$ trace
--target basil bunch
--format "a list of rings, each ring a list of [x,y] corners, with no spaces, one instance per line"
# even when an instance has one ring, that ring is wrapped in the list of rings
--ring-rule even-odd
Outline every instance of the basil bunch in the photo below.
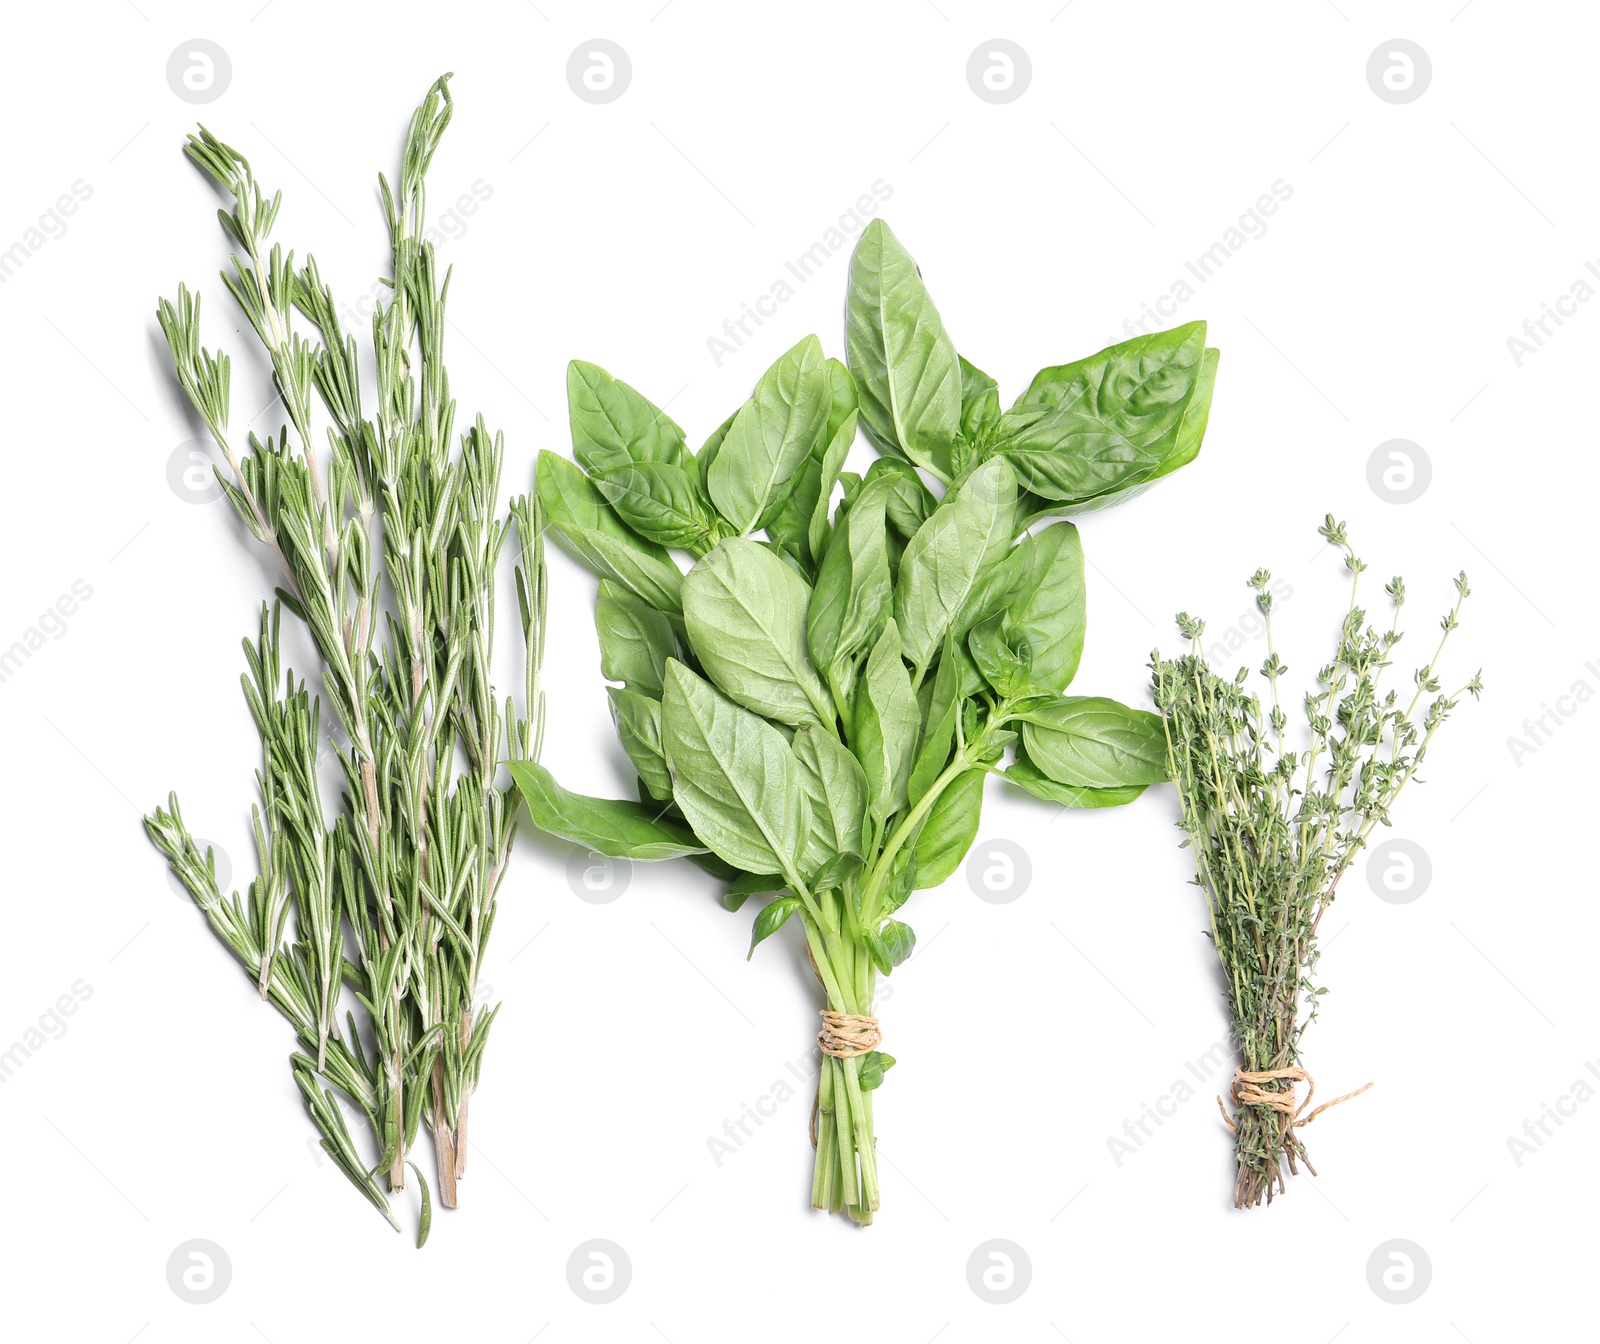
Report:
[[[846,368],[808,336],[764,373],[750,398],[692,454],[678,425],[632,388],[590,364],[570,366],[569,395],[575,462],[542,453],[538,495],[556,531],[602,578],[596,610],[603,670],[621,743],[640,778],[640,803],[569,794],[536,762],[512,763],[536,825],[607,855],[646,860],[688,855],[728,882],[724,902],[734,910],[751,894],[771,895],[755,919],[752,948],[797,917],[831,1014],[819,1082],[813,1203],[868,1223],[879,1202],[870,1096],[895,1060],[875,1048],[874,984],[912,954],[916,936],[897,916],[913,890],[938,886],[959,867],[978,830],[985,774],[999,772],[1039,797],[1081,808],[1124,804],[1167,775],[1160,719],[1101,697],[1064,696],[1079,666],[1085,629],[1083,554],[1070,521],[1029,530],[1035,519],[1114,504],[1192,459],[1200,448],[1216,364],[1201,323],[1137,339],[1039,374],[1012,409],[1001,412],[996,382],[957,354],[912,259],[881,221],[872,223],[851,260]],[[863,475],[844,468],[859,426],[882,454]],[[671,552],[694,558],[685,575]]]

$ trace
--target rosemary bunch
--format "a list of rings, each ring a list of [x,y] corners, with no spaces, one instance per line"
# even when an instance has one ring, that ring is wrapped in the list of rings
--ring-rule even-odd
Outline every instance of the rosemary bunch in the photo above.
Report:
[[[448,274],[438,274],[433,245],[422,238],[426,172],[452,113],[447,75],[435,83],[410,120],[397,191],[379,175],[391,247],[390,299],[374,314],[371,336],[377,402],[363,409],[363,358],[312,258],[301,268],[270,239],[282,194],[266,199],[245,158],[202,127],[185,149],[232,200],[218,215],[236,250],[223,280],[261,342],[290,423],[241,452],[228,433],[230,358],[200,347],[200,300],[185,288],[157,309],[180,382],[230,467],[217,476],[250,534],[275,553],[285,580],[246,654],[245,694],[263,744],[254,821],[260,870],[246,904],[217,890],[210,855],[200,855],[173,797],[147,820],[150,834],[224,941],[298,1033],[294,1073],[327,1150],[364,1194],[395,1221],[375,1175],[385,1171],[390,1192],[404,1188],[408,1151],[425,1123],[433,1135],[441,1203],[454,1208],[466,1165],[468,1105],[496,1009],[476,1008],[477,982],[516,825],[516,806],[496,777],[501,759],[537,760],[541,744],[545,575],[540,502],[530,495],[497,512],[504,440],[478,417],[453,451],[455,412],[443,355]],[[491,681],[497,560],[513,520],[523,556],[516,573],[525,676],[522,714],[511,696],[500,702]],[[280,666],[281,609],[304,622],[322,664],[322,691],[345,740],[334,744],[345,784],[331,823],[318,780],[324,737],[321,697]],[[370,1169],[345,1126],[335,1093],[367,1117],[381,1159]],[[339,1024],[340,989],[348,982],[363,1008],[370,1053],[353,1012]]]
[[[1387,586],[1393,614],[1387,627],[1371,622],[1356,597],[1365,566],[1348,543],[1345,525],[1329,514],[1318,533],[1342,550],[1353,582],[1335,653],[1303,700],[1310,741],[1303,752],[1286,748],[1287,715],[1280,705],[1280,681],[1287,671],[1272,643],[1270,572],[1261,569],[1248,581],[1267,626],[1268,656],[1259,671],[1271,688],[1270,710],[1248,686],[1246,668],[1230,679],[1215,675],[1202,654],[1204,623],[1181,612],[1176,621],[1192,652],[1171,661],[1152,653],[1153,695],[1165,727],[1169,769],[1181,799],[1181,827],[1192,850],[1226,984],[1233,1030],[1242,1059],[1230,1089],[1237,1108],[1227,1118],[1236,1140],[1235,1207],[1251,1207],[1283,1191],[1285,1176],[1303,1162],[1315,1174],[1297,1130],[1354,1092],[1310,1110],[1311,1092],[1297,1105],[1296,1084],[1315,1085],[1301,1063],[1299,1043],[1325,989],[1313,985],[1318,928],[1344,874],[1377,825],[1390,825],[1390,811],[1405,786],[1416,776],[1435,734],[1465,693],[1481,694],[1481,672],[1452,694],[1441,694],[1439,663],[1469,590],[1464,571],[1454,581],[1458,600],[1441,621],[1441,638],[1430,660],[1414,672],[1410,694],[1383,684],[1401,635],[1397,621],[1407,593],[1399,576]]]

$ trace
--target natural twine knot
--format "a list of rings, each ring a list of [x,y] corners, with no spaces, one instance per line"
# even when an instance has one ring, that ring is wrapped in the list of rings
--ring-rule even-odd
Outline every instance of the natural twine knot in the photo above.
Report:
[[[1311,1074],[1303,1068],[1294,1066],[1262,1071],[1248,1071],[1238,1065],[1229,1090],[1234,1100],[1244,1105],[1261,1105],[1292,1119],[1290,1129],[1308,1125],[1322,1112],[1363,1093],[1373,1086],[1372,1082],[1323,1104],[1303,1116],[1314,1095],[1315,1083]],[[1266,1091],[1261,1084],[1287,1079],[1292,1086],[1280,1091]],[[1308,1093],[1297,1107],[1294,1086],[1301,1082],[1308,1083]],[[1225,1122],[1231,1130],[1236,1129],[1219,1095],[1217,1101]]]
[[[870,1015],[845,1013],[824,1009],[821,1013],[824,1025],[818,1034],[818,1044],[824,1054],[841,1059],[861,1056],[877,1048],[882,1039],[878,1018]]]

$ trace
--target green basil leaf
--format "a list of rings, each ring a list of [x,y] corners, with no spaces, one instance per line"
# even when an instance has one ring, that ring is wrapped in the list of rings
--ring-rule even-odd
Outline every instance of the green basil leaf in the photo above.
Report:
[[[851,260],[846,317],[846,356],[859,393],[862,422],[869,437],[882,451],[906,458],[949,479],[950,457],[960,427],[961,377],[955,348],[923,283],[914,260],[881,219],[874,219],[864,232]]]
[[[689,861],[720,881],[731,882],[739,876],[740,870],[724,861],[709,851],[705,851],[689,856]],[[681,814],[673,803],[667,803],[667,809],[673,818],[682,821]],[[641,787],[640,794],[640,801],[648,806],[651,800],[646,790]]]
[[[1003,772],[1004,777],[1040,799],[1056,802],[1068,807],[1093,809],[1124,805],[1138,798],[1148,786],[1136,785],[1107,788],[1089,788],[1058,784],[1024,756],[1019,756],[1017,760]]]
[[[908,802],[913,805],[921,799],[943,771],[950,758],[961,697],[958,660],[952,654],[952,640],[948,637],[933,682],[926,683],[930,688],[918,750],[908,782]]]
[[[748,872],[782,872],[791,877],[798,872],[811,822],[800,767],[783,735],[769,723],[730,700],[675,659],[668,664],[662,706],[663,749],[673,780],[674,799],[702,843],[725,861]]]
[[[897,967],[909,959],[915,948],[915,934],[909,926],[899,921],[890,919],[876,932],[880,942],[887,952],[891,967]]]
[[[1204,361],[1206,324],[1197,322],[1162,332],[1139,336],[1076,362],[1042,370],[1017,403],[1000,418],[990,442],[1014,463],[1021,486],[1039,496],[1076,507],[1152,479],[1177,451],[1185,412],[1199,385]]]
[[[631,690],[641,691],[658,699],[661,693],[666,661],[677,654],[677,645],[671,624],[664,615],[628,589],[608,579],[601,579],[596,606],[596,624],[600,646],[602,675],[607,681],[622,682]]]
[[[819,571],[807,617],[807,642],[817,666],[826,669],[854,658],[870,641],[875,640],[892,601],[885,535],[885,501],[889,487],[864,487],[833,532]]]
[[[819,340],[810,335],[785,354],[762,376],[752,397],[735,416],[706,472],[706,486],[719,513],[742,535],[753,530],[770,505],[780,500],[790,481],[811,454],[826,424],[830,401],[827,372]]]
[[[975,626],[969,634],[967,642],[971,657],[986,681],[1001,697],[1012,697],[1025,694],[1032,689],[1029,677],[1029,651],[1025,642],[1013,642],[1009,636],[1009,623],[1005,614],[991,617]]]
[[[970,445],[981,445],[1001,416],[997,381],[962,357],[958,356],[961,376],[961,435]]]
[[[805,628],[812,595],[803,578],[771,550],[746,538],[726,539],[694,566],[683,585],[684,618],[690,644],[709,678],[729,698],[764,717],[791,725],[813,720],[831,725],[834,715],[830,696],[807,653]]]
[[[540,453],[537,485],[539,498],[550,523],[580,557],[602,576],[612,578],[670,617],[681,617],[683,576],[664,547],[641,539],[625,526],[599,492],[577,465],[547,450]]]
[[[876,913],[880,916],[891,915],[905,904],[916,884],[918,864],[915,843],[902,845],[891,866],[889,876],[881,890]]]
[[[915,883],[916,890],[938,887],[958,869],[971,846],[979,828],[986,770],[974,769],[960,774],[947,785],[930,810],[916,842],[917,865]]]
[[[867,930],[864,934],[864,941],[870,956],[880,973],[886,976],[892,974],[893,969],[910,956],[915,942],[915,935],[907,925],[892,919],[886,922],[879,931]]]
[[[807,723],[797,728],[791,748],[800,764],[809,800],[811,831],[806,853],[806,872],[813,876],[834,858],[846,854],[865,857],[863,821],[867,811],[867,781],[857,758],[828,730]]]
[[[706,439],[698,453],[693,456],[692,463],[696,476],[702,490],[709,497],[707,482],[710,468],[720,450],[720,446],[738,413],[736,410]]]
[[[752,939],[747,960],[752,958],[757,945],[781,928],[794,913],[802,908],[803,903],[800,897],[791,895],[778,897],[765,905],[758,913],[753,924]]]
[[[831,436],[822,458],[818,478],[818,492],[807,527],[807,545],[814,563],[819,563],[826,551],[829,534],[829,508],[834,487],[837,483],[845,460],[857,436],[858,414],[853,408]]]
[[[599,799],[577,794],[562,788],[545,767],[528,761],[510,761],[506,764],[524,799],[535,825],[541,830],[576,842],[607,856],[646,860],[665,859],[700,853],[707,847],[684,827],[659,817],[660,810],[625,801]]]
[[[1166,739],[1161,719],[1155,713],[1133,709],[1105,697],[1067,697],[1028,709],[1023,717],[1023,737],[1028,758],[1055,783],[1088,788],[1115,788],[1155,784],[1167,779]]]
[[[918,702],[902,658],[900,640],[895,621],[888,620],[870,655],[856,694],[854,755],[860,760],[868,786],[869,812],[881,823],[907,805],[907,789],[921,718]]]
[[[703,500],[690,470],[672,463],[629,464],[592,474],[590,478],[624,523],[645,540],[702,554],[714,544],[718,536],[716,518]]]
[[[730,895],[743,896],[785,891],[787,886],[787,880],[782,874],[765,874],[741,873],[730,885],[725,894]]]
[[[839,887],[862,871],[865,866],[861,856],[851,853],[841,853],[834,856],[811,876],[812,892],[820,892]]]
[[[575,360],[568,364],[567,388],[574,457],[584,469],[594,475],[636,464],[655,463],[682,464],[686,456],[684,433],[665,413],[631,387],[613,378],[607,371],[595,365]]]
[[[882,1085],[886,1072],[896,1064],[896,1058],[882,1051],[871,1051],[859,1058],[858,1079],[860,1089],[864,1092],[875,1090]]]
[[[909,541],[937,506],[937,501],[911,463],[895,458],[879,458],[869,468],[864,479],[866,483],[884,480],[886,518],[903,540]]]
[[[918,683],[958,612],[962,611],[981,575],[1005,556],[1011,544],[1016,492],[1016,477],[1004,458],[994,458],[975,469],[960,487],[951,491],[907,544],[895,588],[895,619],[901,628],[907,658],[912,662]]]
[[[845,457],[853,444],[856,432],[855,412],[851,410],[837,432],[826,438],[820,438],[812,455],[797,472],[787,493],[776,507],[770,507],[757,526],[765,528],[773,545],[797,562],[807,578],[814,577],[828,534],[828,505]]]
[[[1057,501],[1043,502],[1027,511],[1032,516],[1069,513],[1082,514],[1124,503],[1144,493],[1162,478],[1193,460],[1199,453],[1208,420],[1219,354],[1217,350],[1209,348],[1204,351],[1201,369],[1193,396],[1185,410],[1174,448],[1151,474],[1134,484],[1073,504]]]
[[[1199,453],[1208,423],[1220,353],[1217,349],[1207,348],[1203,350],[1201,367],[1194,392],[1186,406],[1173,452],[1168,455],[1152,479],[1161,477],[1192,461]]]
[[[1013,578],[1006,632],[1008,642],[1015,648],[1027,647],[1029,681],[1039,691],[1064,691],[1076,675],[1081,658],[1086,624],[1083,551],[1076,526],[1064,521],[1024,538],[1005,562]]]
[[[837,359],[830,357],[825,360],[829,405],[826,429],[823,436],[825,442],[831,442],[853,412],[859,414],[859,400],[856,385],[846,365]]]
[[[660,702],[650,695],[613,686],[607,688],[612,716],[622,746],[651,797],[660,801],[672,800],[672,785],[661,744]]]

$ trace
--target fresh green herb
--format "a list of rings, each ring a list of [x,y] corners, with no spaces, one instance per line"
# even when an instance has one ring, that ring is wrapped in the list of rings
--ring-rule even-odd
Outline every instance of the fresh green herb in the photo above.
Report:
[[[618,858],[690,856],[728,883],[723,901],[734,910],[751,894],[770,896],[756,918],[751,949],[795,919],[826,997],[817,1103],[813,1204],[869,1223],[880,1202],[871,1099],[891,1065],[873,1010],[875,982],[911,956],[916,936],[897,916],[913,891],[940,885],[960,864],[978,830],[985,774],[1001,772],[1033,794],[1071,807],[1125,804],[1165,775],[1160,720],[1106,699],[1063,696],[1079,666],[1085,625],[1083,553],[1071,522],[1029,531],[1035,518],[1111,504],[1193,458],[1201,443],[1216,362],[1200,324],[1136,340],[1039,375],[1015,407],[1001,413],[995,383],[957,355],[913,261],[882,222],[873,222],[851,262],[846,368],[808,336],[764,373],[750,398],[692,454],[681,429],[637,391],[589,363],[570,366],[569,397],[575,463],[542,453],[538,489],[556,531],[602,578],[597,609],[603,669],[621,742],[640,779],[640,804],[573,796],[532,761],[512,766],[537,826]],[[860,424],[884,455],[862,476],[844,468]],[[685,575],[671,552],[687,552],[694,564]]]
[[[377,405],[364,411],[358,340],[341,329],[333,297],[310,256],[301,270],[270,238],[282,195],[265,198],[245,158],[202,128],[185,149],[231,198],[218,217],[237,251],[223,280],[262,343],[292,428],[240,451],[228,433],[230,358],[200,347],[200,301],[185,288],[158,309],[180,382],[231,468],[217,477],[249,532],[275,554],[285,583],[246,650],[244,689],[264,750],[254,828],[260,869],[245,903],[218,890],[210,854],[201,855],[173,798],[147,820],[148,831],[219,935],[293,1027],[305,1053],[292,1056],[294,1074],[328,1154],[369,1200],[395,1222],[376,1175],[385,1171],[390,1192],[404,1188],[407,1153],[424,1123],[433,1135],[441,1204],[453,1208],[466,1166],[468,1105],[496,1009],[477,1006],[478,978],[516,825],[516,803],[495,778],[502,756],[537,760],[544,718],[539,683],[545,616],[543,517],[537,498],[511,502],[523,562],[516,569],[525,675],[523,714],[491,686],[496,566],[511,523],[497,512],[503,443],[478,417],[451,454],[456,410],[444,364],[445,301],[450,275],[437,272],[433,245],[421,239],[426,173],[452,112],[446,75],[412,115],[397,193],[379,176],[392,252],[391,297],[372,321]],[[280,665],[280,609],[304,621],[323,665],[322,687],[346,743],[328,736],[320,697]],[[346,780],[332,824],[318,783],[321,756],[331,742]],[[381,1160],[371,1167],[349,1134],[336,1094],[366,1116]],[[353,1012],[340,1025],[340,987],[348,982],[365,1011],[370,1056]],[[314,394],[329,415],[326,462],[318,450]],[[419,1246],[431,1225],[431,1197],[424,1181]],[[379,595],[384,576],[394,596],[391,611]],[[294,330],[297,313],[314,334]]]
[[[1301,1064],[1300,1041],[1325,990],[1313,985],[1318,927],[1348,867],[1419,769],[1437,730],[1465,694],[1481,694],[1481,672],[1451,695],[1440,694],[1439,662],[1469,590],[1464,571],[1454,580],[1458,600],[1441,621],[1442,635],[1430,661],[1415,671],[1410,696],[1381,684],[1401,635],[1398,622],[1406,587],[1398,576],[1387,587],[1394,613],[1387,628],[1371,622],[1356,600],[1363,564],[1330,513],[1318,532],[1344,553],[1352,588],[1335,653],[1303,700],[1309,740],[1304,752],[1286,748],[1287,715],[1279,703],[1280,680],[1288,670],[1273,647],[1269,571],[1259,570],[1249,581],[1267,625],[1268,655],[1259,672],[1272,689],[1270,710],[1247,688],[1247,670],[1228,680],[1211,671],[1201,651],[1204,623],[1181,613],[1176,619],[1192,651],[1172,661],[1152,654],[1153,694],[1164,721],[1165,755],[1182,804],[1181,826],[1195,855],[1198,884],[1206,898],[1214,943],[1224,972],[1233,1030],[1242,1058],[1231,1089],[1237,1106],[1228,1122],[1236,1135],[1235,1207],[1269,1202],[1301,1161],[1315,1174],[1297,1130],[1354,1092],[1310,1110],[1311,1094],[1297,1104],[1295,1086],[1312,1080]]]

